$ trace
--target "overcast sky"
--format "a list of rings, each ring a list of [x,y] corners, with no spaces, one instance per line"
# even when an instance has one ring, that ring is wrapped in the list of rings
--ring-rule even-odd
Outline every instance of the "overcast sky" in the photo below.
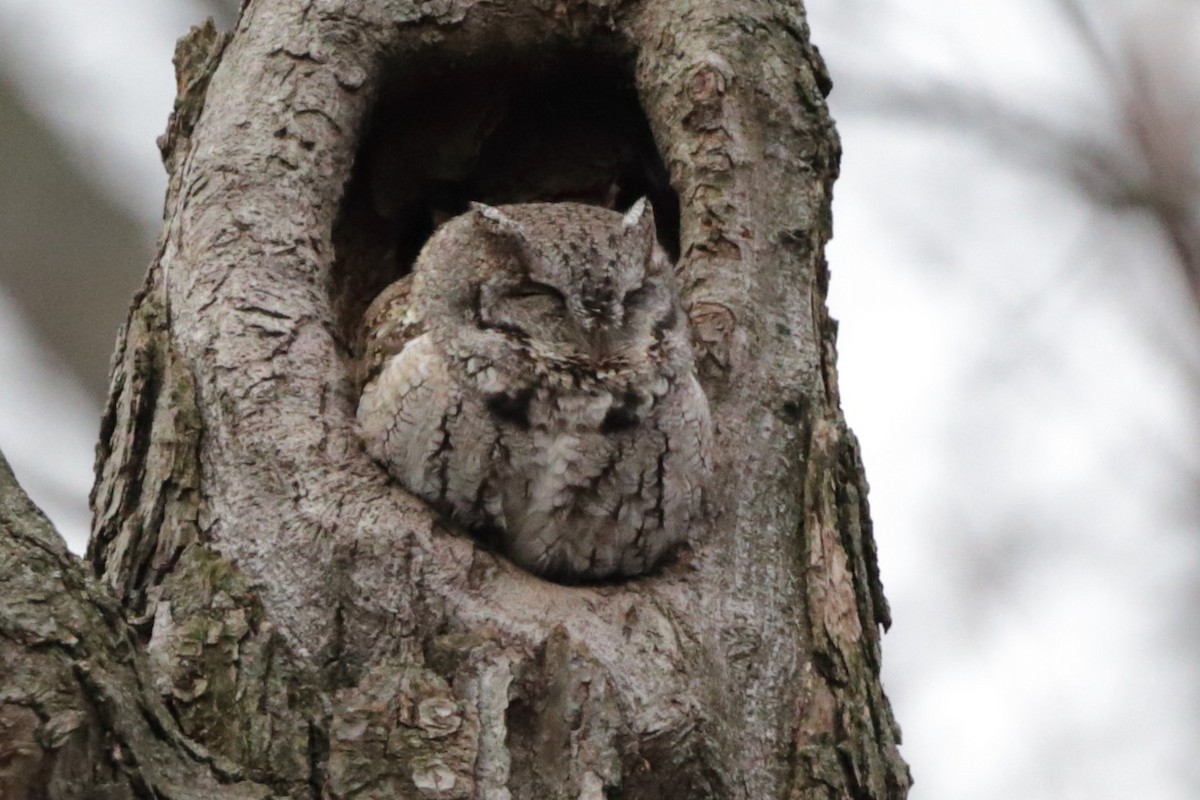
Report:
[[[835,192],[835,239],[829,250],[844,404],[863,445],[884,578],[896,625],[885,639],[885,675],[917,783],[913,800],[1096,798],[1192,799],[1200,795],[1196,632],[1190,629],[1200,571],[1194,510],[1196,415],[1185,374],[1163,355],[1163,335],[1194,349],[1196,322],[1157,230],[1144,220],[1101,210],[1061,178],[1020,163],[979,132],[879,110],[880,97],[901,89],[953,85],[1060,125],[1102,133],[1116,122],[1086,53],[1061,25],[1048,0],[812,1],[812,29],[835,78],[832,102],[846,152]],[[175,38],[203,17],[202,5],[175,0],[0,0],[0,72],[104,192],[154,236],[165,181],[153,139],[163,130],[174,92],[170,60]],[[99,408],[57,356],[29,335],[12,302],[0,299],[0,447],[77,551],[85,545],[86,501]],[[1194,14],[1175,25],[1196,40]]]

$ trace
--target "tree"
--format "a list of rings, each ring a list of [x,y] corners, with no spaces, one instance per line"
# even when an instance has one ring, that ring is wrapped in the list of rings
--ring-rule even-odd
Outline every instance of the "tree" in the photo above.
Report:
[[[704,2],[417,3],[405,0],[321,4],[267,0],[245,4],[233,35],[197,28],[177,48],[178,101],[161,145],[170,180],[159,249],[120,338],[99,445],[88,562],[121,610],[78,568],[2,473],[6,559],[3,655],[9,674],[0,715],[0,787],[31,796],[297,797],[902,798],[909,784],[889,706],[879,682],[879,626],[890,623],[878,575],[859,449],[839,410],[832,321],[824,308],[830,192],[841,153],[824,101],[831,85],[797,4],[759,0]],[[475,198],[494,203],[539,198],[618,203],[647,193],[661,212],[660,239],[676,253],[715,424],[718,453],[709,524],[690,552],[656,576],[606,585],[562,586],[532,577],[443,525],[365,456],[354,432],[356,323],[370,297],[402,272],[439,215]]]

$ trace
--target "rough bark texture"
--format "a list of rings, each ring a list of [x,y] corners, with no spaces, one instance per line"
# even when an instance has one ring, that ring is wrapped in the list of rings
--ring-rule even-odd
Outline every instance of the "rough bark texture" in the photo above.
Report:
[[[797,4],[767,0],[475,2],[471,0],[251,0],[231,38],[200,28],[179,49],[180,98],[162,147],[171,178],[161,245],[120,343],[98,456],[90,563],[117,596],[139,639],[111,652],[145,650],[153,683],[172,718],[157,735],[178,757],[199,742],[228,776],[290,798],[903,798],[910,780],[897,750],[898,731],[879,683],[879,626],[887,626],[857,446],[840,415],[823,251],[840,148],[823,99],[830,85]],[[691,553],[656,576],[606,585],[565,587],[534,578],[440,524],[364,455],[354,429],[354,324],[372,294],[401,272],[437,217],[469,200],[571,199],[599,201],[648,192],[668,214],[659,236],[676,252],[714,418],[718,453],[709,524]],[[10,728],[35,731],[42,761],[65,748],[48,713],[3,695],[0,709],[16,708]],[[543,102],[544,98],[599,97],[594,107]],[[103,612],[107,601],[79,588],[72,597]]]
[[[182,736],[152,684],[151,671],[117,603],[86,572],[45,518],[19,488],[6,460],[0,455],[0,760],[0,799],[13,800],[167,797],[184,799],[247,800],[271,796],[268,787],[246,782],[236,764],[213,754]]]

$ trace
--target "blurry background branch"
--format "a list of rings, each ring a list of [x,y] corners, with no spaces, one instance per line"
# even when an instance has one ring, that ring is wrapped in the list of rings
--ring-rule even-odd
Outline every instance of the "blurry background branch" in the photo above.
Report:
[[[899,621],[886,651],[920,797],[1194,796],[1200,785],[1195,759],[1200,640],[1191,612],[1200,596],[1197,429],[1200,388],[1200,198],[1196,189],[1200,135],[1200,5],[1185,1],[1026,0],[1016,3],[815,2],[809,8],[835,84],[831,102],[845,140],[844,176],[836,190],[832,304],[843,320],[841,347],[847,413],[864,441],[885,570]],[[985,718],[990,732],[976,745],[947,744],[948,732],[974,730]],[[1090,760],[1106,777],[1094,780],[1073,767]],[[943,667],[917,657],[932,652],[947,660]],[[1008,752],[1009,773],[998,768],[997,752]],[[1147,785],[1138,774],[1171,776]]]
[[[1132,10],[1108,3],[1077,0],[1039,0],[1058,18],[1045,21],[1059,29],[1058,45],[1081,53],[1099,103],[1084,117],[1047,113],[1045,94],[1032,84],[1017,97],[982,86],[973,74],[915,79],[903,73],[898,79],[859,86],[844,107],[858,113],[924,122],[988,142],[1002,155],[1042,175],[1055,175],[1084,194],[1095,207],[1112,213],[1142,215],[1157,227],[1175,256],[1170,265],[1185,282],[1192,303],[1200,312],[1200,82],[1196,78],[1197,17],[1195,4],[1176,0],[1155,0]],[[1168,355],[1184,356],[1175,334],[1160,341]],[[1153,257],[1121,265],[1126,269],[1156,268]],[[1188,329],[1181,333],[1194,340],[1200,329]],[[1190,371],[1200,373],[1192,351]],[[1192,375],[1200,396],[1200,375]]]

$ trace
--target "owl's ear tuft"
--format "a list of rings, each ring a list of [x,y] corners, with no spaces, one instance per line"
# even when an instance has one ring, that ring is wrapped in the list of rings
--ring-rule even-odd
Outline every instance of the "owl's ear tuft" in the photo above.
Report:
[[[478,202],[470,202],[471,211],[476,215],[477,223],[484,229],[490,232],[503,235],[516,235],[524,238],[526,234],[522,225],[504,213],[501,209]]]
[[[627,252],[635,252],[642,256],[644,260],[648,261],[652,253],[656,239],[656,230],[653,209],[647,197],[642,197],[633,204],[623,217],[622,222],[622,236]]]
[[[501,209],[478,202],[470,202],[472,217],[477,228],[488,234],[494,243],[508,249],[523,258],[530,256],[531,241],[525,228],[516,220],[504,213]]]
[[[623,216],[622,227],[626,229],[633,229],[654,232],[654,218],[653,209],[647,197],[643,196],[634,203]]]

